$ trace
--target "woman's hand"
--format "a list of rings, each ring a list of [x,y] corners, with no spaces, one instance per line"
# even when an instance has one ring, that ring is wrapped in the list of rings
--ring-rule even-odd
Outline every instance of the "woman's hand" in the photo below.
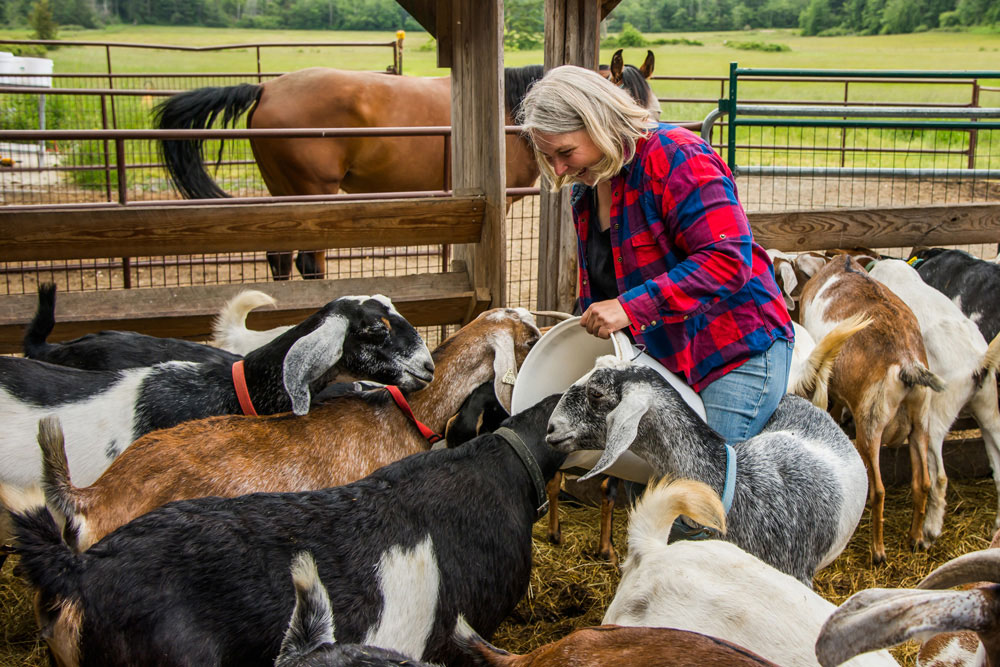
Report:
[[[609,339],[612,333],[628,326],[630,321],[621,304],[616,298],[592,303],[583,314],[580,323],[590,334],[603,339]]]

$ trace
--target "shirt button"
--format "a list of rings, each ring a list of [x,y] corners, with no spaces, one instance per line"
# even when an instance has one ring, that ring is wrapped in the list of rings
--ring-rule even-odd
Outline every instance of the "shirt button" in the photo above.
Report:
[[[587,284],[587,280],[585,278],[583,281],[582,279],[582,284],[585,285]]]
[[[683,318],[683,320],[687,320],[689,316],[688,315],[684,315]]]
[[[622,262],[622,258],[620,257],[618,257],[617,260],[620,264]]]
[[[619,224],[615,224],[614,227],[617,231],[618,230],[620,226]]]
[[[726,235],[724,234],[720,234],[719,237],[721,239],[725,239],[726,237]]]
[[[656,320],[654,320],[650,322],[650,326],[655,326],[657,324]]]
[[[646,325],[641,325],[640,328],[641,331],[645,331],[646,329]]]

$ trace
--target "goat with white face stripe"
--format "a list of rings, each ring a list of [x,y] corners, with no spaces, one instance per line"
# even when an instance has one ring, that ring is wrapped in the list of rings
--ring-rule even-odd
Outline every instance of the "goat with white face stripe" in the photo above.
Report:
[[[728,532],[725,538],[784,572],[811,586],[814,573],[834,560],[850,539],[862,514],[867,494],[866,470],[855,448],[828,414],[796,396],[786,395],[760,434],[735,445],[736,473],[732,505],[727,518]],[[646,459],[659,477],[672,476],[704,481],[722,496],[726,481],[727,455],[723,438],[699,419],[671,385],[651,368],[609,357],[599,358],[594,370],[566,391],[549,421],[547,442],[562,453],[583,449],[605,449],[604,454],[584,479],[607,469],[626,449]]]
[[[0,357],[0,416],[5,426],[0,442],[0,484],[21,487],[37,486],[42,465],[36,437],[39,419],[55,414],[63,426],[70,469],[79,484],[90,485],[127,446],[143,434],[194,419],[243,412],[234,385],[232,363],[227,360],[199,362],[166,362],[149,367],[109,371],[85,371],[28,359]],[[249,396],[258,415],[290,411],[300,415],[308,413],[311,396],[331,382],[363,378],[398,385],[405,390],[420,389],[432,379],[433,361],[419,333],[396,310],[385,296],[342,297],[333,301],[284,334],[244,357],[244,375]]]

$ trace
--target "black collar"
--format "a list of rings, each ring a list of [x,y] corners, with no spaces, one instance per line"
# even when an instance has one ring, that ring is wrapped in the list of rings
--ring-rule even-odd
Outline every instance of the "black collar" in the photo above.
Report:
[[[546,514],[549,505],[545,480],[539,465],[526,445],[516,432],[506,427],[500,427],[493,432],[508,443],[518,456],[529,473],[535,487],[537,504],[537,510],[536,521]]]

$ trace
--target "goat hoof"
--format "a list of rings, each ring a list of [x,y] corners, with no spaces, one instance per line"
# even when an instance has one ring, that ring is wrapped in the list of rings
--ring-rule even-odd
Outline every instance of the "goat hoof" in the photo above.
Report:
[[[612,565],[618,565],[618,560],[617,555],[614,549],[612,549],[605,551],[603,550],[598,553],[599,558],[610,563]]]
[[[872,562],[873,566],[883,565],[887,560],[885,552],[881,553],[873,553],[872,558]]]
[[[925,538],[921,538],[912,542],[912,552],[927,551],[933,543],[933,540],[929,540]]]
[[[548,539],[551,544],[557,545],[561,545],[562,543],[561,531],[556,531],[558,532],[548,534]]]

